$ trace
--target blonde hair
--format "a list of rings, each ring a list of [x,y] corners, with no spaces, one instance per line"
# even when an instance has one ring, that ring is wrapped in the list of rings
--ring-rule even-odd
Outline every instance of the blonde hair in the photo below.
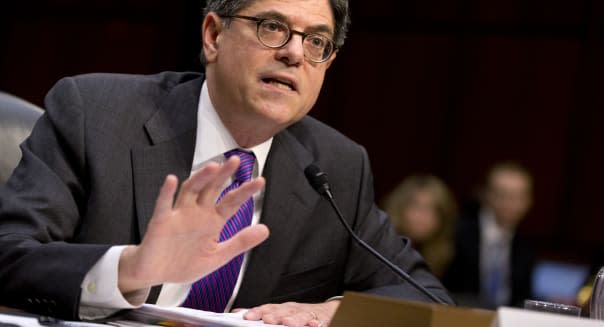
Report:
[[[419,191],[427,191],[432,195],[434,202],[434,210],[439,221],[439,225],[436,231],[430,239],[422,243],[418,249],[435,274],[441,278],[452,259],[454,252],[453,239],[455,221],[458,213],[455,199],[448,187],[437,177],[432,175],[418,174],[409,176],[398,185],[385,199],[384,204],[384,208],[391,218],[398,233],[402,235],[406,235],[408,231],[408,226],[403,216],[409,206],[412,202],[415,194]]]

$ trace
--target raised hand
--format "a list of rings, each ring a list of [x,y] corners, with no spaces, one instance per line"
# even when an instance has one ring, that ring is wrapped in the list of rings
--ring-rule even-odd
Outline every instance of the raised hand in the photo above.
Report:
[[[235,256],[250,249],[265,240],[269,234],[267,227],[260,224],[245,228],[228,240],[218,243],[220,233],[225,223],[249,197],[260,190],[265,183],[262,177],[251,180],[225,195],[217,204],[216,201],[225,183],[237,169],[240,162],[238,156],[233,156],[222,165],[211,163],[185,180],[175,201],[174,198],[178,183],[177,178],[171,175],[166,178],[156,202],[156,207],[143,240],[139,246],[128,246],[122,253],[119,264],[119,288],[124,293],[168,282],[173,283],[193,282],[225,264]]]

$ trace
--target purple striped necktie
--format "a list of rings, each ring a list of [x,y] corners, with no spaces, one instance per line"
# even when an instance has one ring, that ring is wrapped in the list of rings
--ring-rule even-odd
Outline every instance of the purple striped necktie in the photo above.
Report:
[[[182,306],[201,310],[217,312],[224,312],[227,304],[233,292],[241,267],[243,260],[243,254],[240,254],[225,265],[203,278],[193,283],[190,291],[185,301]],[[255,159],[255,154],[236,149],[224,153],[227,159],[233,155],[237,155],[241,158],[241,163],[233,178],[233,182],[223,190],[218,199],[218,201],[228,192],[237,188],[245,182],[250,180],[252,175]],[[250,197],[226,223],[220,235],[220,242],[228,239],[245,227],[251,224],[254,208],[253,199]]]

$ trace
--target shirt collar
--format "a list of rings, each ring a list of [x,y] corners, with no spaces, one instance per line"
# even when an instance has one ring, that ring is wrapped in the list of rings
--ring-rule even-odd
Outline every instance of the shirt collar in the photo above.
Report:
[[[513,236],[513,233],[499,226],[496,221],[495,214],[490,208],[484,207],[480,211],[480,224],[482,232],[483,238],[487,243],[497,243],[501,242],[506,243],[510,242]]]
[[[223,154],[230,150],[238,148],[254,153],[256,159],[256,163],[254,171],[254,176],[261,176],[263,171],[273,138],[271,138],[260,144],[250,148],[241,148],[234,139],[219,117],[212,103],[210,98],[206,81],[204,81],[201,90],[198,108],[196,141],[192,172],[202,167],[210,161],[223,162],[224,158]]]

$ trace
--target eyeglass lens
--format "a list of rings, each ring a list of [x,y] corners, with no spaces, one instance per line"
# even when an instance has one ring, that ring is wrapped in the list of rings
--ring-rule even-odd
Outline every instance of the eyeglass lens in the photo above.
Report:
[[[267,46],[272,47],[280,47],[286,44],[289,40],[291,31],[287,25],[274,20],[267,20],[259,21],[257,34],[260,41]],[[333,51],[333,46],[330,40],[318,34],[304,34],[300,32],[296,33],[303,35],[303,47],[306,55],[309,59],[317,62],[321,62],[327,60]]]

